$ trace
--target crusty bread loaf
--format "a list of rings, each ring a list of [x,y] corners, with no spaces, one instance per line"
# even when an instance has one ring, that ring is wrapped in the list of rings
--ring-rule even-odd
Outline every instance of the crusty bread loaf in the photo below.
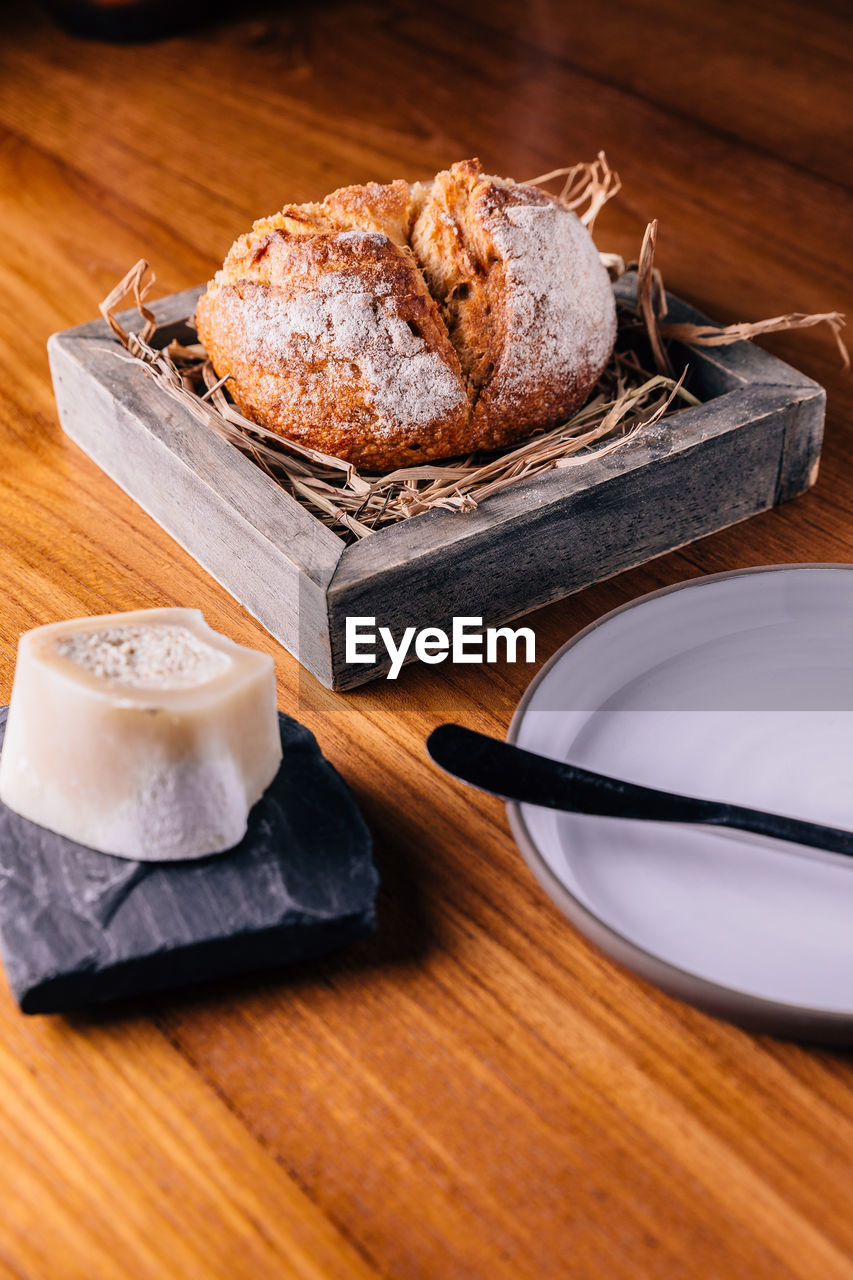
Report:
[[[229,374],[228,390],[245,415],[279,434],[375,471],[502,446],[559,423],[585,400],[612,353],[616,327],[612,289],[589,233],[577,217],[546,192],[482,174],[478,161],[459,162],[427,184],[370,184],[336,190],[321,203],[288,206],[237,241],[196,308],[198,332],[219,378]]]

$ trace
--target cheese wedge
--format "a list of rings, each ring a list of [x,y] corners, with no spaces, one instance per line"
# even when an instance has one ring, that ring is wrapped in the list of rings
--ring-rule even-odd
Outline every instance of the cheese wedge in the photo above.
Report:
[[[166,608],[75,619],[36,628],[21,636],[0,769],[0,800],[19,815],[90,848],[135,860],[182,860],[222,852],[239,843],[246,831],[249,811],[275,777],[282,755],[276,706],[273,659],[268,655],[240,646],[209,628],[198,609]]]

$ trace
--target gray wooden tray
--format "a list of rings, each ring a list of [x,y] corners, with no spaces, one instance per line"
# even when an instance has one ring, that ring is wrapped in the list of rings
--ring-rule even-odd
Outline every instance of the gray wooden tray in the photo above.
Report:
[[[52,336],[47,347],[63,429],[327,687],[344,690],[385,674],[390,663],[347,664],[343,647],[346,616],[372,616],[398,638],[406,626],[450,628],[454,615],[481,616],[486,626],[507,621],[807,491],[817,476],[826,394],[818,384],[748,342],[717,348],[674,347],[675,362],[690,362],[691,388],[704,403],[679,413],[622,450],[577,467],[557,469],[486,499],[474,513],[427,512],[348,546],[231,444],[200,423],[136,366],[115,357],[118,345],[105,322],[99,320]],[[198,288],[153,303],[163,346],[194,309]],[[707,318],[668,294],[671,321],[708,323]],[[629,274],[615,285],[617,297],[633,298],[637,281]]]

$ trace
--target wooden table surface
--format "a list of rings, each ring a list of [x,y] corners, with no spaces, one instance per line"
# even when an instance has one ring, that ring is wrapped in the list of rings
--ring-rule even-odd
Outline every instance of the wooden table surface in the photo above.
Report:
[[[513,844],[501,805],[438,776],[423,756],[426,732],[448,717],[502,735],[531,668],[421,667],[348,696],[327,693],[59,431],[45,356],[47,334],[91,318],[101,298],[140,255],[152,260],[163,293],[204,281],[253,218],[350,182],[423,177],[468,154],[521,179],[605,150],[625,185],[598,223],[599,246],[635,258],[646,221],[660,218],[659,260],[669,287],[717,318],[737,320],[850,305],[852,31],[841,4],[780,0],[574,4],[327,2],[266,12],[244,4],[233,22],[132,50],[74,40],[25,3],[6,13],[0,48],[0,411],[3,556],[0,560],[3,701],[8,698],[19,631],[66,616],[172,604],[200,606],[214,627],[275,655],[280,707],[301,717],[354,788],[374,833],[383,880],[376,937],[323,962],[74,1017],[25,1018],[0,990],[0,1274],[37,1280],[284,1277],[504,1280],[557,1277],[853,1277],[853,1060],[849,1052],[756,1037],[669,998],[604,958],[566,923],[533,881]],[[533,615],[540,664],[581,626],[650,589],[712,571],[771,562],[851,559],[851,386],[827,337],[810,332],[772,337],[766,346],[826,385],[830,396],[822,477],[810,495]]]

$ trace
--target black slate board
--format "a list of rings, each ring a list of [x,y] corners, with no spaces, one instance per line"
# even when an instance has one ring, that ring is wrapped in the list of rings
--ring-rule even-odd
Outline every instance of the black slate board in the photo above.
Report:
[[[24,1013],[48,1013],[312,957],[360,937],[375,928],[375,898],[379,878],[371,857],[372,839],[347,785],[322,755],[312,733],[292,719],[280,714],[283,763],[275,780],[251,812],[246,838],[230,852],[179,863],[135,862],[97,852],[33,824],[0,804],[0,950],[11,990]],[[5,731],[7,708],[0,708],[0,745]]]

